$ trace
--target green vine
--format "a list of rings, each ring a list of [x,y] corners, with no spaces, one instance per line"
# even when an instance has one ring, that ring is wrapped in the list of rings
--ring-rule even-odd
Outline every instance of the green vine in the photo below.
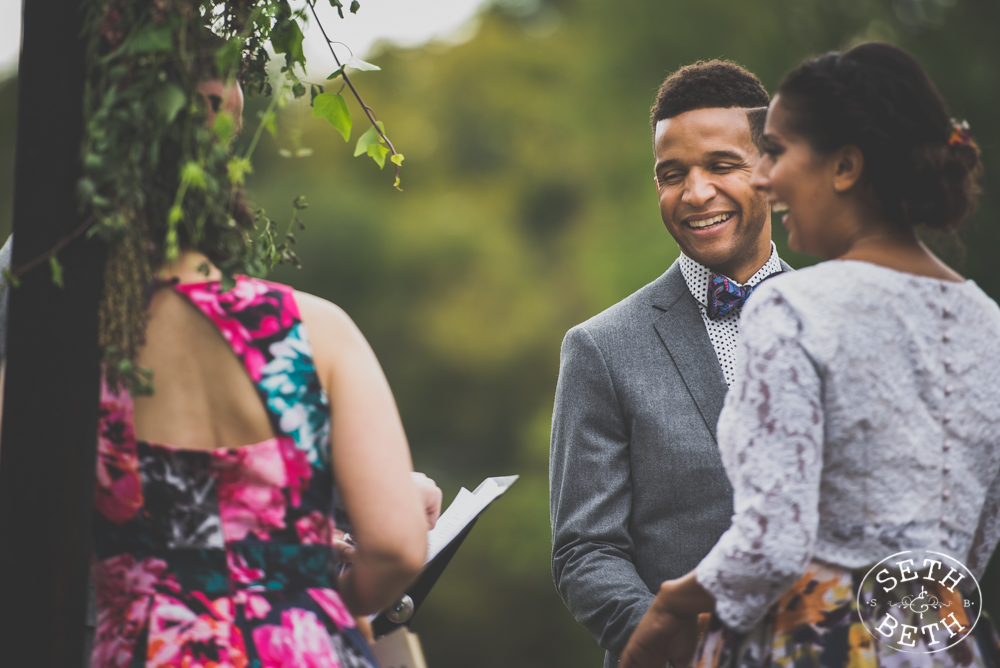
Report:
[[[238,274],[262,276],[282,262],[298,266],[293,227],[304,228],[298,213],[307,206],[301,196],[293,202],[291,219],[284,231],[261,210],[251,211],[242,192],[247,175],[253,172],[252,156],[264,131],[276,134],[277,108],[293,98],[303,98],[308,90],[314,116],[324,118],[349,141],[353,122],[342,90],[348,86],[372,126],[356,143],[355,155],[368,155],[382,168],[388,155],[396,168],[395,185],[398,189],[402,158],[348,76],[347,68],[378,69],[354,58],[342,64],[323,25],[319,26],[338,67],[328,80],[342,79],[341,91],[327,94],[322,84],[305,81],[304,27],[309,20],[320,23],[313,0],[307,0],[306,7],[294,11],[287,0],[84,0],[87,77],[84,98],[84,136],[81,152],[84,174],[77,187],[82,209],[88,216],[87,236],[98,236],[110,245],[100,316],[100,343],[104,347],[106,376],[113,385],[123,383],[135,393],[152,392],[151,376],[134,363],[144,340],[146,309],[154,268],[188,249],[203,252],[222,271],[224,288],[232,287]],[[205,123],[220,101],[197,92],[200,81],[240,82],[245,95],[272,97],[246,150],[235,156],[230,150],[239,121],[218,107],[211,127]],[[278,79],[268,77],[269,50],[285,57]],[[56,247],[47,255],[54,280],[63,280]],[[343,18],[344,7],[340,0],[329,0]],[[26,268],[16,268],[7,278],[13,282]],[[348,11],[357,12],[361,4],[353,0]]]

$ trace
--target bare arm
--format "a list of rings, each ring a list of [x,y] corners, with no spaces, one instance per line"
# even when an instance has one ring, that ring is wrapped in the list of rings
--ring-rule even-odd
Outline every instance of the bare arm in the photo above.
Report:
[[[335,477],[351,521],[357,545],[352,561],[341,580],[341,595],[354,614],[366,614],[378,611],[393,601],[421,570],[426,554],[426,521],[423,500],[411,477],[412,465],[408,446],[392,394],[375,355],[357,327],[341,309],[317,297],[297,292],[296,297],[304,324],[308,330],[320,379],[330,398],[332,418],[332,458]]]

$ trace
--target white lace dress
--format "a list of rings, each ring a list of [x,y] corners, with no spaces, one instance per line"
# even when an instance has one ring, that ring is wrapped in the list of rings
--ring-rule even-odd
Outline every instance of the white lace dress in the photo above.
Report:
[[[742,315],[738,373],[719,420],[719,448],[734,489],[734,523],[696,570],[696,578],[716,598],[716,615],[730,630],[746,631],[758,624],[783,593],[801,578],[812,560],[854,570],[906,549],[937,549],[964,561],[978,578],[1000,537],[1000,308],[971,281],[956,283],[912,275],[863,262],[833,261],[765,281],[748,301]]]

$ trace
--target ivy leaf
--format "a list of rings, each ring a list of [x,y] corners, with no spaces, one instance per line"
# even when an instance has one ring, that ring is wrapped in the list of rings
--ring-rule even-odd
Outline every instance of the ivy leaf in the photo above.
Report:
[[[178,204],[174,204],[170,209],[168,213],[168,224],[173,227],[183,219],[183,208]]]
[[[371,126],[359,139],[355,148],[354,157],[357,157],[366,153],[371,145],[377,144],[382,139],[374,126]],[[379,128],[384,132],[384,125],[380,120],[378,123]]]
[[[390,159],[395,165],[400,166],[404,159],[404,155],[400,153],[397,153],[392,155]]]
[[[263,115],[260,122],[272,137],[276,137],[277,130],[276,123],[276,115],[274,112],[270,112]]]
[[[190,161],[183,165],[181,172],[181,180],[186,183],[191,187],[198,189],[204,190],[206,186],[206,176],[203,167],[196,162]],[[171,218],[173,215],[173,210],[171,210]]]
[[[178,86],[171,83],[167,83],[158,89],[156,95],[156,101],[159,108],[164,117],[167,125],[171,124],[179,112],[187,102],[187,98],[183,90]]]
[[[310,84],[310,91],[311,95],[310,104],[314,104],[316,96],[324,92],[323,86],[315,84]]]
[[[51,271],[51,277],[53,284],[54,284],[61,289],[64,288],[63,275],[63,267],[55,255],[54,255],[49,258],[49,262]]]
[[[223,144],[228,144],[232,136],[235,129],[235,122],[233,116],[227,112],[218,112],[212,126],[212,130]]]
[[[90,200],[96,193],[96,186],[92,180],[87,178],[82,178],[77,182],[76,189],[77,197],[85,201]]]
[[[332,73],[327,77],[327,80],[331,80],[336,78],[342,75],[344,71],[345,66],[342,66]]]
[[[224,76],[234,68],[239,63],[242,52],[244,41],[238,37],[234,37],[218,50],[216,54],[216,63],[219,71]]]
[[[18,288],[20,285],[20,281],[18,277],[14,274],[11,268],[7,267],[2,270],[2,276],[4,281],[8,284],[14,288]]]
[[[292,86],[292,91],[295,98],[299,98],[305,95],[306,90],[304,84],[301,82],[297,82]]]
[[[116,82],[121,79],[124,75],[128,73],[129,69],[126,65],[117,65],[108,69],[108,76],[110,80]]]
[[[345,141],[349,141],[352,127],[352,120],[344,98],[339,94],[324,93],[316,95],[313,105],[313,117],[324,118],[337,130],[341,133]]]
[[[296,21],[288,20],[277,26],[271,34],[271,44],[276,54],[284,54],[291,63],[297,62],[304,65],[305,59],[302,45],[304,37]]]
[[[380,67],[355,57],[351,57],[346,63],[345,66],[354,68],[360,71],[380,71]]]
[[[231,183],[238,186],[244,185],[246,175],[253,172],[253,169],[249,158],[245,158],[234,157],[229,160],[228,165],[228,172]]]
[[[360,4],[358,0],[353,0],[350,6],[350,12],[355,15],[360,8]]]
[[[345,18],[344,17],[343,10],[343,6],[341,0],[329,0],[331,6],[336,8],[341,19]]]
[[[151,22],[140,28],[134,39],[133,46],[135,53],[153,53],[169,51],[173,50],[173,31],[172,26],[168,23],[161,26],[157,26]]]
[[[389,149],[381,144],[373,144],[367,148],[368,155],[372,157],[380,169],[384,168],[385,160],[386,155],[389,153]]]
[[[165,243],[165,256],[166,260],[171,261],[175,259],[179,256],[179,248],[177,228],[178,223],[183,219],[183,209],[179,204],[175,204],[170,209],[168,215],[168,229],[164,239]]]

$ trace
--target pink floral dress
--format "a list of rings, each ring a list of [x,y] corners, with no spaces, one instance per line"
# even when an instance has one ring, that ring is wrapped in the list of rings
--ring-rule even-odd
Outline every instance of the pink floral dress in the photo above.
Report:
[[[336,590],[337,567],[333,545],[335,492],[330,459],[330,410],[312,359],[312,350],[290,287],[240,276],[234,289],[223,292],[217,282],[173,286],[216,324],[246,368],[266,406],[276,437],[236,449],[194,450],[135,440],[130,394],[102,388],[93,537],[98,616],[91,668],[173,667],[202,668],[374,668],[376,662]]]

